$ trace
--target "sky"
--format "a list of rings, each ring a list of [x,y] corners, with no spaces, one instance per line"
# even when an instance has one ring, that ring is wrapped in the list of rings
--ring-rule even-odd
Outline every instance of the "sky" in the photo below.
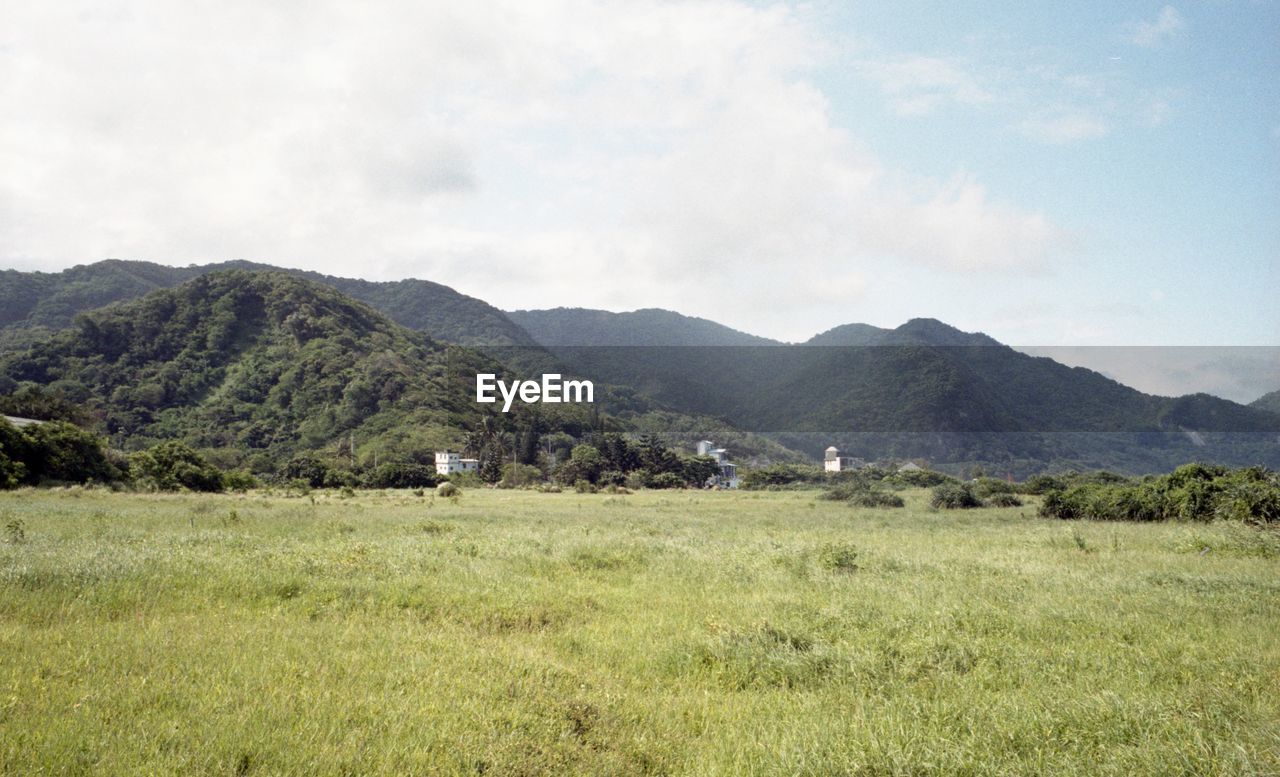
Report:
[[[111,257],[179,264],[245,259],[375,280],[429,278],[507,309],[577,306],[622,310],[660,306],[790,342],[850,321],[891,327],[921,315],[1025,346],[1208,346],[1280,346],[1280,6],[1266,0],[1155,2],[688,2],[561,0],[530,2],[28,2],[0,1],[0,268],[54,270]]]

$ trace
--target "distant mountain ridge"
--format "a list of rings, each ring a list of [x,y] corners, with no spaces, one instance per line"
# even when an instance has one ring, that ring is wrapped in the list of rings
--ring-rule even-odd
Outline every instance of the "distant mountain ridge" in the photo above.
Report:
[[[159,289],[172,288],[204,274],[228,270],[246,270],[280,272],[326,285],[375,307],[397,323],[443,341],[466,345],[536,347],[536,342],[497,308],[438,283],[413,279],[390,282],[375,282],[331,276],[240,260],[176,268],[145,261],[106,260],[53,273],[0,271],[0,343],[13,350],[47,337],[51,331],[69,327],[77,314],[115,303],[132,300]]]
[[[1280,390],[1276,390],[1268,393],[1250,403],[1249,407],[1277,414],[1280,414]]]
[[[864,458],[925,456],[938,462],[991,461],[1090,466],[1121,460],[1132,471],[1150,471],[1197,458],[1218,458],[1228,463],[1280,463],[1280,415],[1268,411],[1271,394],[1248,407],[1204,394],[1173,398],[1149,396],[1090,370],[1015,351],[982,333],[965,332],[933,319],[913,319],[892,329],[854,323],[836,327],[799,344],[785,344],[703,319],[654,308],[619,313],[581,308],[504,311],[431,281],[370,282],[238,262],[180,268],[112,260],[56,273],[0,273],[0,343],[9,347],[5,378],[53,385],[89,397],[112,428],[163,439],[179,428],[198,437],[229,428],[216,442],[223,445],[247,444],[219,413],[191,415],[181,407],[205,407],[206,394],[189,392],[195,379],[233,366],[210,342],[231,348],[241,341],[227,338],[226,312],[212,303],[176,303],[232,274],[247,288],[267,282],[244,277],[268,276],[277,291],[291,278],[344,315],[329,320],[332,349],[310,369],[344,375],[343,387],[365,368],[337,357],[338,344],[350,342],[369,357],[364,340],[390,338],[389,350],[442,347],[443,341],[481,348],[467,357],[525,372],[563,371],[609,386],[610,412],[633,418],[650,432],[667,422],[687,437],[714,419],[719,435],[738,435],[758,452],[770,450],[751,432],[768,433],[788,447],[816,455],[833,442]],[[188,311],[193,318],[165,326],[195,331],[182,360],[172,354],[158,360],[157,374],[118,372],[145,357],[146,349],[130,319],[153,320],[157,298]],[[377,413],[371,404],[337,425],[325,420],[304,423],[288,413],[274,418],[293,445],[305,447],[326,438],[320,431],[361,425]],[[299,356],[277,343],[284,320],[272,319],[254,342],[271,342],[271,359],[287,362]],[[298,406],[328,419],[346,399],[327,383],[325,404]],[[421,392],[425,408],[461,413],[474,410]],[[129,332],[134,346],[121,352],[105,332]],[[433,416],[423,423],[440,432],[463,417]],[[383,322],[377,332],[360,330],[363,315]],[[429,360],[415,366],[430,376],[440,372]],[[174,391],[186,392],[178,404],[169,406]],[[243,321],[264,323],[249,310]],[[407,419],[399,410],[382,418]],[[1241,442],[1224,434],[1253,435]]]
[[[783,345],[778,341],[745,333],[706,319],[689,316],[663,309],[650,308],[620,313],[594,309],[561,307],[553,309],[508,311],[506,315],[544,346],[768,346]]]

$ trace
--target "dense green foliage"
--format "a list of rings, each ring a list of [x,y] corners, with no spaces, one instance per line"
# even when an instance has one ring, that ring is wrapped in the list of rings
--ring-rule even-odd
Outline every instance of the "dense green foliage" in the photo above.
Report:
[[[17,428],[5,421],[0,419],[0,488],[55,483],[113,482],[125,476],[109,459],[102,440],[95,435],[69,423],[57,421]]]
[[[323,286],[280,274],[227,272],[203,275],[178,288],[80,316],[76,328],[7,361],[4,370],[12,379],[47,385],[76,386],[90,412],[121,447],[143,448],[154,442],[180,440],[197,449],[218,449],[265,472],[272,470],[292,453],[387,438],[383,454],[393,453],[406,430],[423,437],[420,452],[454,439],[480,415],[469,398],[467,381],[487,362],[474,352],[444,346],[398,326],[368,308]]]
[[[1258,525],[1280,525],[1280,474],[1261,468],[1229,469],[1219,466],[1188,464],[1169,474],[1136,482],[1108,483],[1082,483],[1063,490],[1051,490],[1045,496],[1039,512],[1042,516],[1066,519],[1153,521],[1173,520],[1192,521],[1228,520]]]
[[[965,509],[981,507],[983,502],[975,493],[972,485],[968,483],[945,483],[934,488],[931,493],[930,505],[937,509]]]
[[[108,260],[55,273],[0,271],[0,351],[46,339],[53,331],[70,326],[77,315],[114,303],[133,300],[160,289],[173,288],[202,275],[230,270],[278,271],[331,287],[379,310],[395,322],[442,341],[468,345],[534,345],[533,340],[498,309],[435,282],[413,280],[381,283],[336,277],[242,261],[228,262],[179,268],[138,261]]]
[[[170,441],[136,453],[130,457],[130,470],[134,480],[140,487],[163,491],[176,491],[185,489],[200,492],[214,492],[223,490],[225,486],[223,473],[204,459],[201,455],[181,442]]]
[[[885,491],[865,481],[855,480],[837,483],[822,494],[823,499],[846,502],[851,505],[859,507],[902,507],[906,504],[900,495]]]

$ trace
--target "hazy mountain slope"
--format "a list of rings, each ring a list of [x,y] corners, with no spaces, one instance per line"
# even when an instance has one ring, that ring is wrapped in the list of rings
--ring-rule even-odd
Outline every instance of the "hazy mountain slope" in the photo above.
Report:
[[[545,346],[780,346],[780,342],[738,331],[712,321],[660,309],[644,309],[621,313],[581,308],[556,308],[548,310],[508,311],[507,316],[532,336],[534,340]]]
[[[1260,411],[1206,395],[1173,399],[1146,395],[1094,372],[1023,354],[979,333],[966,333],[931,319],[916,319],[890,331],[859,325],[834,329],[802,346],[727,346],[573,347],[549,346],[555,355],[581,375],[632,387],[684,412],[719,416],[738,428],[771,434],[814,455],[833,442],[865,457],[918,456],[957,461],[1123,462],[1116,467],[1157,469],[1191,459],[1230,456],[1234,462],[1259,463],[1276,459],[1274,437],[1224,438],[1213,433],[1275,433],[1280,419]],[[567,330],[580,342],[585,328]]]
[[[1280,414],[1280,390],[1276,390],[1268,393],[1250,403],[1248,407],[1269,412],[1276,414]]]
[[[533,346],[535,341],[495,307],[435,282],[416,280],[377,282],[334,277],[308,271],[277,268],[253,262],[236,261],[177,268],[141,261],[108,260],[53,273],[0,271],[0,349],[13,350],[48,337],[49,331],[69,327],[77,314],[115,303],[135,299],[157,289],[171,288],[203,274],[233,269],[278,271],[327,285],[375,307],[398,324],[424,332],[435,339],[467,345]]]

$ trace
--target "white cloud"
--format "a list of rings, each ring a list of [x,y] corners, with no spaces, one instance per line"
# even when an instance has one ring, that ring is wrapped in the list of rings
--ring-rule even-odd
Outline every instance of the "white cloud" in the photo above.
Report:
[[[190,6],[138,1],[84,7],[33,3],[11,7],[0,35],[0,100],[10,117],[0,124],[0,240],[5,264],[49,269],[111,256],[181,263],[243,257],[347,275],[432,278],[509,307],[574,304],[626,307],[659,303],[694,310],[706,299],[704,283],[720,288],[718,315],[742,320],[790,292],[799,301],[819,278],[826,298],[863,294],[876,263],[902,259],[955,270],[1044,266],[1065,242],[1049,218],[988,194],[974,178],[941,169],[936,179],[901,176],[833,122],[826,98],[810,78],[829,45],[801,10],[716,0],[694,3],[561,1],[535,4],[321,3],[299,7],[243,2]],[[889,67],[879,74],[900,98],[983,103],[994,98],[952,62],[918,59]]]
[[[1159,12],[1155,19],[1150,21],[1143,21],[1136,24],[1131,40],[1134,44],[1147,48],[1156,48],[1171,42],[1185,35],[1186,24],[1182,16],[1173,6],[1165,5]]]
[[[996,96],[983,87],[965,64],[953,58],[912,56],[894,60],[862,63],[860,70],[878,84],[890,100],[891,106],[899,115],[910,116],[927,115],[943,104],[949,102],[967,105],[990,103],[996,100]]]

